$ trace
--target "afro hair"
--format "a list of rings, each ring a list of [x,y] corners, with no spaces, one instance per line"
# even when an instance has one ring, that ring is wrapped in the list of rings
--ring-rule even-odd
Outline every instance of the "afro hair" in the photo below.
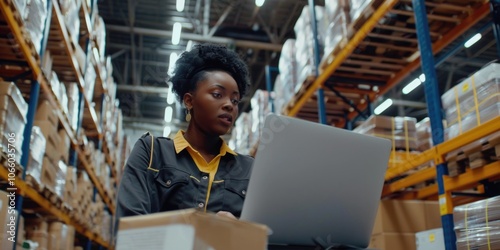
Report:
[[[241,98],[245,95],[247,88],[250,84],[248,67],[246,65],[235,52],[230,50],[223,46],[212,44],[202,44],[198,45],[195,45],[192,50],[183,52],[177,60],[173,75],[170,79],[172,83],[172,89],[181,102],[185,94],[196,89],[196,84],[204,78],[205,72],[213,70],[219,70],[224,71],[231,75],[236,80]]]

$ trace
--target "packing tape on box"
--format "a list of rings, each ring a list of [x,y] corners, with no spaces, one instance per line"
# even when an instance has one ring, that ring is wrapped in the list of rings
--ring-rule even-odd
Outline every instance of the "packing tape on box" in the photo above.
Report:
[[[455,97],[455,102],[457,109],[457,115],[459,131],[459,134],[462,134],[462,127],[461,120],[462,120],[460,108],[458,94],[458,88],[456,88],[454,89]]]
[[[488,200],[486,200],[485,207],[485,212],[486,228],[487,242],[488,250],[491,250],[490,237],[488,221],[489,221],[488,216]]]
[[[479,112],[479,107],[477,97],[477,90],[475,86],[475,79],[473,75],[471,78],[471,79],[473,91],[474,102],[475,106],[476,114],[477,124],[478,126],[481,125],[480,117]]]
[[[467,204],[465,208],[465,226],[466,238],[467,246],[467,250],[470,250],[469,234],[468,225],[468,209],[469,205]]]

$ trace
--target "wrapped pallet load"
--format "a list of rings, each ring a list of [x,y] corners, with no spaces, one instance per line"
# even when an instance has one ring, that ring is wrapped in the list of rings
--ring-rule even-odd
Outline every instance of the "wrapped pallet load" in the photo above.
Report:
[[[26,117],[28,109],[28,105],[24,99],[21,93],[14,83],[10,82],[0,82],[0,134],[2,135],[1,142],[2,151],[4,152],[13,147],[15,148],[15,157],[17,162],[19,163],[22,155],[22,147],[24,129],[27,121]]]
[[[390,165],[391,165],[408,161],[417,150],[417,142],[416,119],[411,117],[399,117],[377,116],[370,116],[367,120],[353,130],[355,132],[379,137],[388,139],[392,141],[392,155]]]
[[[297,92],[308,77],[315,75],[316,65],[315,67],[314,56],[315,52],[314,50],[315,38],[311,28],[312,24],[310,6],[305,6],[294,27],[296,37],[295,49],[296,47],[296,57],[298,77],[297,83],[295,90]],[[328,21],[325,15],[324,7],[319,6],[315,6],[316,17],[318,34],[316,38],[319,46],[320,59],[324,50],[325,32],[328,26]]]
[[[331,63],[334,58],[334,53],[338,50],[340,45],[342,41],[346,41],[347,37],[347,29],[349,17],[347,0],[341,0],[339,1],[325,1],[325,13],[328,24],[327,29],[325,34],[324,49],[324,57],[326,58],[321,61],[326,61],[326,63]]]
[[[455,207],[453,213],[456,237],[457,239],[457,250],[468,249],[500,249],[500,196],[495,197]]]
[[[278,64],[280,74],[278,76],[275,81],[274,87],[275,99],[274,103],[275,107],[275,112],[281,114],[283,110],[294,94],[295,87],[297,84],[297,62],[295,56],[296,50],[295,45],[296,39],[287,39],[283,45],[282,51],[280,55],[279,66]]]
[[[446,112],[447,127],[445,133],[445,139],[451,139],[496,117],[500,115],[500,64],[493,63],[478,71],[442,95],[441,99],[443,108]]]

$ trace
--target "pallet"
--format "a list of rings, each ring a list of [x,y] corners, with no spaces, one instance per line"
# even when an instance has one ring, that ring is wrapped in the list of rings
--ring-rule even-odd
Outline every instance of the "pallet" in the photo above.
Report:
[[[498,132],[481,141],[477,141],[465,146],[459,150],[453,153],[448,155],[446,158],[448,165],[449,176],[452,177],[456,176],[465,172],[467,168],[473,169],[482,167],[495,161],[500,161],[500,132]]]
[[[6,153],[2,151],[0,151],[0,165],[1,165],[5,168],[9,169],[8,166],[8,159],[9,159]],[[22,179],[23,168],[19,163],[15,162],[15,172],[16,178]]]
[[[56,194],[54,190],[50,187],[46,186],[44,186],[43,190],[41,193],[44,197],[56,207],[60,209],[62,208],[62,204],[63,202],[60,196]]]
[[[366,7],[356,20],[348,20],[349,25],[348,25],[347,29],[347,33],[349,40],[358,30],[362,29],[361,28],[373,14],[384,1],[382,0],[372,0],[370,4]]]
[[[340,51],[341,51],[345,48],[349,41],[350,40],[346,37],[343,37],[335,47],[336,48],[333,48],[331,52],[325,54],[319,65],[320,73],[322,73],[334,60]]]
[[[28,185],[29,186],[39,193],[42,193],[44,189],[44,184],[38,182],[32,175],[28,174],[27,173],[25,181]]]

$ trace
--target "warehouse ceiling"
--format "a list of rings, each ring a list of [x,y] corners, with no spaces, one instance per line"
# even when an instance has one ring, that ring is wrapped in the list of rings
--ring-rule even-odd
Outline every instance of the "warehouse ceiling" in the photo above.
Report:
[[[269,0],[261,7],[256,7],[254,0],[186,0],[184,12],[176,11],[176,0],[101,0],[98,5],[100,14],[106,23],[107,37],[107,54],[111,55],[114,69],[114,78],[118,85],[117,95],[125,117],[130,117],[129,121],[139,121],[151,123],[159,123],[163,121],[166,104],[169,56],[173,52],[179,53],[185,50],[189,40],[196,42],[213,42],[222,43],[236,50],[247,63],[251,72],[252,87],[240,106],[240,110],[250,109],[249,100],[256,89],[265,89],[265,65],[277,66],[282,44],[288,38],[294,37],[293,27],[308,0]],[[181,40],[179,45],[172,45],[171,35],[174,22],[180,22],[182,26]],[[315,1],[320,5],[324,5],[324,1]],[[180,114],[177,118],[182,119]]]
[[[265,72],[265,65],[277,67],[282,44],[286,39],[296,37],[292,29],[308,0],[267,0],[262,7],[256,7],[254,0],[185,0],[185,10],[181,12],[176,11],[176,0],[99,0],[99,14],[105,19],[107,34],[107,54],[111,56],[114,69],[113,76],[118,85],[117,96],[120,100],[120,106],[128,123],[134,122],[156,124],[162,125],[166,107],[169,57],[172,52],[180,53],[185,50],[189,40],[197,42],[216,42],[226,44],[237,51],[249,66],[253,85],[247,96],[240,105],[240,111],[249,111],[249,99],[257,89],[266,89]],[[480,30],[484,37],[475,46],[466,49],[462,47],[456,50],[437,67],[437,73],[441,93],[458,83],[462,79],[481,68],[487,63],[499,58],[491,26],[485,25],[492,20],[489,16],[473,27],[440,53],[437,57],[443,56],[455,47],[460,47],[460,43]],[[386,111],[385,115],[410,115],[420,119],[426,116],[425,100],[422,86],[408,95],[400,94],[405,84],[422,73],[418,70],[411,74],[408,78],[386,95],[396,99],[403,99],[409,102],[393,107]],[[180,45],[172,45],[171,36],[174,22],[183,23]],[[182,111],[177,104],[176,116],[179,121],[183,120]],[[316,0],[314,4],[324,6],[324,0]]]

